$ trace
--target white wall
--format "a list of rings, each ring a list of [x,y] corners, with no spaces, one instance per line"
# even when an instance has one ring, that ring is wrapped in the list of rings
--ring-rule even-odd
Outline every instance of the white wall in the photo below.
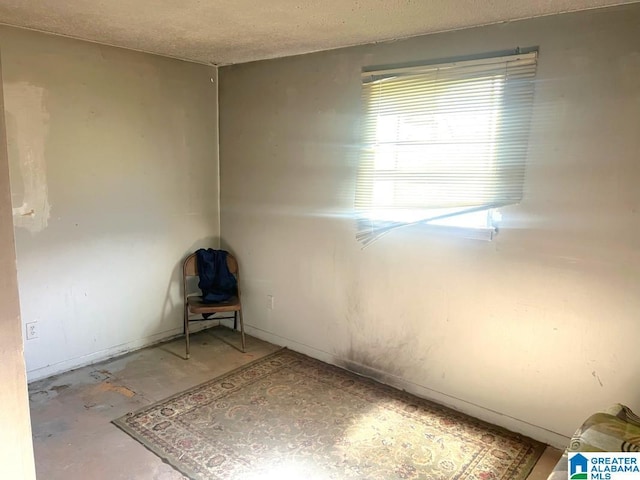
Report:
[[[180,263],[186,253],[199,246],[217,244],[219,235],[217,137],[217,88],[214,68],[5,27],[0,30],[4,77],[4,87],[22,322],[38,322],[39,338],[24,342],[29,379],[40,378],[153,342],[181,332]]]
[[[638,39],[640,4],[617,8],[551,17],[222,68],[220,74],[221,226],[224,244],[236,251],[243,271],[246,318],[252,334],[346,367],[559,446],[590,413],[619,401],[640,411],[638,338],[640,302],[640,46]],[[354,239],[355,226],[350,216],[356,172],[361,67],[426,60],[510,49],[519,46],[540,48],[536,97],[524,202],[503,210],[503,229],[493,243],[445,237],[420,227],[394,232],[363,251]],[[275,309],[268,311],[266,295],[275,295]]]
[[[4,478],[30,480],[35,479],[35,472],[28,403],[25,364],[23,353],[22,330],[18,292],[14,235],[11,211],[9,174],[6,143],[4,117],[0,116],[0,386],[0,440],[2,447],[0,451],[0,477]],[[2,87],[0,74],[0,112],[3,109]]]

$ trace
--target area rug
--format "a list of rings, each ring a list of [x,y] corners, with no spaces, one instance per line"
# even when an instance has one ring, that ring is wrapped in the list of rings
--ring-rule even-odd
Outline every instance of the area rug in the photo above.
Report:
[[[294,352],[283,349],[220,377],[114,421],[116,425],[187,476],[197,480],[222,479],[251,480],[255,479],[302,480],[338,479],[377,480],[409,479],[448,480],[524,480],[543,451],[544,445],[376,382]]]

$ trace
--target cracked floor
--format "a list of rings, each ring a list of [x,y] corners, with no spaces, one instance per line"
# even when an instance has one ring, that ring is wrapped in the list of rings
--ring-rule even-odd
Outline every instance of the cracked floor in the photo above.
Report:
[[[185,477],[112,424],[111,420],[199,384],[274,351],[280,347],[247,336],[247,352],[243,353],[232,347],[240,342],[237,333],[223,327],[214,327],[191,336],[191,360],[184,360],[184,342],[182,338],[29,384],[31,415],[37,477],[44,480],[119,480],[177,480]],[[528,480],[545,480],[560,454],[558,450],[548,448]]]

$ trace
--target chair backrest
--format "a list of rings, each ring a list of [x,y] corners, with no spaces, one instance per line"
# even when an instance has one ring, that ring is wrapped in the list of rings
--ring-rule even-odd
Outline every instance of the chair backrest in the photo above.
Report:
[[[183,265],[183,273],[184,277],[194,276],[198,276],[197,262],[197,258],[195,252],[187,257]],[[237,261],[233,255],[229,253],[227,256],[227,265],[230,272],[237,277],[239,273],[239,270]]]
[[[198,276],[197,261],[197,257],[195,253],[193,253],[186,258],[183,265],[183,277],[182,281],[183,291],[183,296],[185,303],[185,309],[186,307],[186,299],[189,294],[187,291],[187,278],[190,277]],[[228,253],[227,258],[227,265],[230,272],[235,275],[239,283],[239,269],[237,261],[234,256]],[[240,289],[238,285],[238,297],[240,294]]]

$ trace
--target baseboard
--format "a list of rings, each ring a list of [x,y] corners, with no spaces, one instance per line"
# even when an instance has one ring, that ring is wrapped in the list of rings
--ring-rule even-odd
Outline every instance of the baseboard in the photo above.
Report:
[[[167,342],[183,335],[183,328],[181,326],[176,328],[157,333],[143,338],[138,339],[83,356],[77,357],[43,367],[27,371],[27,382],[31,383],[55,375],[63,373],[79,368],[97,363],[128,353],[160,343]],[[190,332],[194,333],[214,325],[208,322],[207,324],[199,323],[190,326]]]
[[[527,422],[434,390],[399,377],[334,355],[305,344],[250,326],[245,326],[246,332],[255,337],[267,341],[276,345],[283,346],[330,364],[338,366],[364,376],[372,378],[394,387],[487,422],[527,436],[544,443],[560,449],[566,448],[569,442],[569,438],[561,434]]]

